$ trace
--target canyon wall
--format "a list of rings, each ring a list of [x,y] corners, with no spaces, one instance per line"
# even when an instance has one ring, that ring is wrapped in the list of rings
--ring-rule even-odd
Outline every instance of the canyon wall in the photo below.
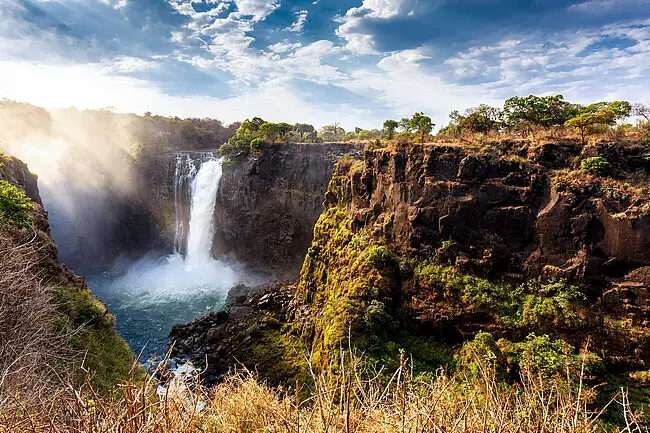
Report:
[[[646,182],[650,169],[643,144],[602,142],[585,148],[575,141],[535,144],[523,141],[502,141],[486,147],[439,144],[407,144],[366,151],[362,159],[345,158],[337,164],[325,195],[324,209],[316,225],[297,283],[233,291],[226,311],[174,329],[171,336],[177,340],[176,353],[202,362],[209,359],[207,378],[216,378],[237,359],[275,381],[294,380],[301,372],[300,356],[311,356],[312,362],[326,365],[349,343],[381,363],[395,362],[403,351],[414,355],[417,368],[427,370],[450,364],[462,346],[483,331],[491,334],[503,352],[496,361],[510,370],[526,345],[548,340],[577,351],[587,342],[602,361],[603,371],[627,380],[650,368],[649,333],[645,327],[650,315],[650,205],[650,190]],[[614,170],[607,176],[598,176],[579,170],[581,159],[606,154]],[[283,359],[289,373],[278,371],[276,359]]]
[[[253,156],[245,160],[225,164],[215,211],[216,228],[214,246],[216,255],[229,254],[252,268],[282,279],[292,279],[297,277],[305,254],[311,242],[314,225],[322,210],[322,201],[331,178],[332,170],[336,161],[347,155],[360,155],[362,146],[350,144],[275,144],[264,150],[262,154]]]

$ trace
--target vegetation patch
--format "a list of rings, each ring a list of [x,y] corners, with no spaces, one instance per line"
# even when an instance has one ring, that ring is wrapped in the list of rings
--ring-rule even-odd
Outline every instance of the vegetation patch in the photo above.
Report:
[[[589,173],[604,176],[610,173],[612,168],[610,163],[603,157],[598,156],[596,157],[592,157],[586,158],[582,160],[580,165],[582,170]]]
[[[101,392],[108,392],[128,376],[133,366],[134,360],[133,354],[127,344],[113,329],[115,319],[108,311],[105,305],[94,296],[89,290],[70,287],[60,287],[55,292],[56,301],[61,315],[58,322],[59,330],[68,336],[70,345],[73,349],[86,353],[79,361],[81,365],[76,369],[76,379],[79,384],[84,382],[87,373],[94,387]]]
[[[31,225],[33,219],[29,212],[34,211],[34,206],[30,198],[21,190],[14,185],[4,180],[0,180],[0,222],[19,227],[27,227]]]

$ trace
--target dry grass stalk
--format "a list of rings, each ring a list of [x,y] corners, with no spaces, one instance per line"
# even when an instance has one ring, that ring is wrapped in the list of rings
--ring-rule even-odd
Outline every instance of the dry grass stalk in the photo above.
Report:
[[[442,370],[426,377],[414,377],[407,360],[402,357],[400,367],[387,379],[386,372],[367,365],[360,359],[341,352],[341,363],[325,371],[312,370],[313,387],[306,398],[299,398],[300,392],[289,393],[260,383],[249,371],[237,372],[209,391],[199,385],[198,377],[175,378],[166,383],[165,392],[156,392],[156,383],[152,376],[146,381],[130,380],[111,396],[98,396],[88,382],[82,391],[69,384],[57,404],[6,414],[0,422],[0,432],[58,433],[63,432],[115,432],[134,433],[219,432],[242,433],[247,432],[330,433],[436,432],[440,433],[511,432],[561,433],[602,431],[599,420],[605,408],[590,410],[590,396],[581,380],[574,382],[570,374],[548,381],[528,371],[523,372],[519,385],[505,385],[497,380],[492,368],[483,366],[479,379],[472,379],[449,376]],[[642,432],[638,413],[632,412],[626,393],[622,390],[616,401],[610,403],[610,409],[620,404],[627,422],[619,432]],[[161,363],[154,376],[166,376],[165,363]]]

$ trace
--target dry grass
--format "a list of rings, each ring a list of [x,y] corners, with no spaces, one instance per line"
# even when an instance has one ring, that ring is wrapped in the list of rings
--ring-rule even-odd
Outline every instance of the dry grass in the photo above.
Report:
[[[196,376],[172,379],[163,392],[155,392],[156,382],[151,378],[146,382],[128,381],[109,397],[98,396],[88,385],[81,391],[69,385],[56,404],[0,415],[0,432],[122,432],[127,433],[256,432],[355,433],[386,432],[533,432],[540,433],[589,432],[604,431],[604,425],[598,420],[605,408],[590,409],[590,400],[593,394],[581,380],[573,381],[570,374],[547,381],[531,373],[523,373],[521,383],[511,387],[498,382],[490,366],[482,368],[479,379],[450,377],[441,370],[425,377],[414,377],[406,360],[402,359],[401,366],[387,379],[384,372],[365,366],[361,360],[342,353],[343,363],[325,372],[311,371],[314,384],[312,391],[287,392],[261,384],[251,372],[235,373],[209,391],[200,386]],[[642,432],[638,414],[631,412],[624,392],[608,405],[611,410],[624,410],[625,424],[613,431]],[[162,365],[156,374],[162,375],[165,369]]]
[[[42,266],[43,255],[41,251],[45,247],[38,242],[36,232],[30,234],[27,228],[19,234],[15,230],[0,226],[0,408],[5,410],[15,408],[23,404],[30,404],[43,401],[52,396],[55,389],[61,386],[60,376],[64,374],[66,359],[66,345],[62,336],[56,333],[55,325],[58,315],[52,296],[52,290],[43,283]],[[29,239],[25,242],[16,241],[15,236],[22,237],[26,232]]]

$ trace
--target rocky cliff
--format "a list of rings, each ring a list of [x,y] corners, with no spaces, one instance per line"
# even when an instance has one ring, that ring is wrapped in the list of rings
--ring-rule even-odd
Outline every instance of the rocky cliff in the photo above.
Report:
[[[0,180],[5,180],[25,193],[31,200],[33,207],[30,213],[31,222],[25,227],[14,225],[0,217],[0,310],[2,314],[2,325],[0,332],[0,367],[4,378],[0,393],[4,399],[12,392],[22,393],[21,398],[29,398],[45,387],[64,386],[61,380],[68,372],[75,381],[84,381],[86,373],[98,390],[107,390],[127,375],[132,366],[133,356],[125,342],[118,336],[113,327],[114,319],[106,307],[90,291],[84,278],[73,273],[58,261],[58,249],[51,236],[48,216],[41,204],[36,175],[30,173],[26,165],[17,159],[0,155]],[[3,204],[16,198],[7,195]],[[82,362],[84,371],[76,369]]]
[[[226,163],[220,185],[215,214],[215,251],[217,255],[230,254],[254,269],[260,270],[281,279],[296,278],[306,252],[311,242],[314,225],[322,210],[322,203],[335,162],[345,155],[360,155],[361,146],[346,144],[274,144],[259,154],[241,162]]]
[[[345,159],[337,165],[296,286],[265,288],[233,300],[227,312],[173,329],[178,354],[199,360],[210,357],[209,376],[215,378],[236,358],[277,380],[273,360],[286,354],[293,370],[300,370],[295,352],[310,354],[314,362],[328,363],[348,341],[385,363],[394,362],[402,348],[419,360],[415,367],[426,370],[450,363],[464,345],[482,331],[494,337],[497,362],[511,369],[528,354],[554,347],[568,347],[576,353],[588,340],[605,376],[615,374],[618,380],[635,380],[638,386],[650,366],[647,331],[650,218],[648,178],[650,167],[645,146],[635,143],[601,143],[585,149],[576,142],[534,144],[523,141],[504,141],[482,148],[444,144],[406,145],[367,151],[362,160]],[[605,154],[613,167],[606,177],[579,170],[582,159]]]

